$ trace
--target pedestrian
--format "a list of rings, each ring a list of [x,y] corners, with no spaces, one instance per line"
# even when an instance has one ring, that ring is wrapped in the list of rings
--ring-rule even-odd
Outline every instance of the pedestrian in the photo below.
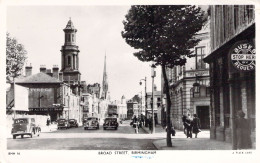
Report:
[[[187,135],[187,124],[185,123],[187,118],[187,116],[185,115],[183,115],[182,119],[184,131],[184,134]]]
[[[155,123],[155,128],[157,124],[158,126],[158,119],[157,114],[154,115]]]
[[[46,125],[49,126],[50,124],[50,119],[48,117],[47,120]]]
[[[195,133],[195,137],[196,139],[198,134],[201,130],[200,129],[200,120],[197,116],[197,114],[194,114],[193,117],[194,117],[192,123],[192,127],[194,135]]]
[[[237,140],[237,149],[251,149],[252,147],[250,135],[251,131],[250,122],[248,119],[245,119],[245,113],[241,110],[240,109],[237,113],[237,117],[235,125]]]
[[[142,126],[146,125],[144,123],[144,116],[145,115],[141,114],[141,118]]]
[[[48,117],[47,120],[46,125],[49,131],[50,130],[51,132],[50,126],[49,128],[50,124],[50,119]]]
[[[152,122],[153,124],[152,119],[150,116],[149,121],[149,130],[152,130],[152,124],[153,126]]]
[[[187,126],[186,125],[187,131],[187,138],[190,138],[188,137],[192,138],[192,123],[191,125],[192,121],[189,113],[188,116],[185,122],[185,123]]]
[[[136,123],[137,119],[136,115],[135,114],[132,120],[133,120],[133,123]]]

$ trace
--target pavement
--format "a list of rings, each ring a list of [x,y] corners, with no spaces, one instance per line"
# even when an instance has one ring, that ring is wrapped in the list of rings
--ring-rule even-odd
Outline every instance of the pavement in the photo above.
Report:
[[[149,134],[153,135],[156,137],[163,137],[165,138],[160,138],[154,141],[153,140],[153,145],[159,150],[232,150],[232,145],[229,143],[224,142],[211,139],[210,138],[210,131],[208,130],[203,130],[198,134],[198,138],[194,138],[195,135],[193,133],[193,138],[186,138],[186,136],[183,131],[177,130],[175,136],[172,136],[172,147],[167,147],[166,140],[166,131],[159,125],[158,124],[155,128],[155,132],[156,133],[152,134],[148,127],[142,127],[145,132]]]

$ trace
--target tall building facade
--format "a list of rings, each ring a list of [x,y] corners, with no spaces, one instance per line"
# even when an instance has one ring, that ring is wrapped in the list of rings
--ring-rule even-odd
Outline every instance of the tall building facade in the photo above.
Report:
[[[154,97],[154,101],[153,103],[152,96],[152,92],[147,92],[146,97],[147,95],[147,114],[148,118],[151,117],[152,117],[152,108],[154,111],[154,115],[156,124],[161,124],[161,101],[162,103],[161,96],[161,91],[157,91],[157,87],[155,85],[154,88],[154,93],[153,91]]]
[[[210,96],[209,71],[209,67],[203,60],[209,53],[210,48],[209,35],[209,20],[202,29],[196,35],[197,38],[201,39],[197,46],[190,50],[194,51],[192,58],[187,58],[187,63],[183,66],[176,66],[171,69],[169,68],[166,70],[170,89],[171,109],[170,113],[171,121],[174,127],[178,129],[183,129],[183,124],[182,119],[183,115],[189,115],[197,114],[201,121],[201,127],[204,129],[210,129]],[[163,123],[166,123],[166,107],[167,105],[166,100],[166,96],[163,89],[162,93],[163,103],[161,112],[161,116]],[[164,82],[162,76],[162,88],[164,88]],[[197,87],[195,89],[194,84],[197,83]]]
[[[245,114],[245,118],[250,121],[250,125],[248,133],[251,135],[251,140],[252,148],[255,148],[256,125],[255,98],[255,87],[256,89],[255,80],[255,9],[253,5],[218,5],[214,6],[210,6],[210,36],[211,50],[210,55],[203,60],[210,64],[210,75],[211,97],[211,130],[210,134],[211,138],[222,141],[231,142],[234,149],[237,149],[238,139],[242,135],[237,135],[237,131],[240,126],[237,126],[237,113],[242,110]]]
[[[99,83],[93,83],[95,84],[91,84],[87,85],[87,92],[91,94],[96,96],[96,98],[100,98],[100,96],[101,88]]]
[[[69,20],[66,26],[63,30],[65,34],[65,42],[61,49],[61,71],[63,74],[63,81],[68,84],[69,84],[72,89],[73,93],[77,95],[80,95],[81,75],[80,71],[79,70],[79,48],[76,44],[76,34],[77,30],[73,25],[72,21],[70,20]]]

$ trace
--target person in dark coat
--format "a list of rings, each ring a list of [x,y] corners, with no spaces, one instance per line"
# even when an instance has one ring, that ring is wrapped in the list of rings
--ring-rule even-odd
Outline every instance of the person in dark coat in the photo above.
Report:
[[[193,117],[194,117],[192,123],[192,127],[194,135],[195,133],[195,138],[197,138],[197,136],[200,131],[200,120],[197,116],[197,114],[194,114]]]
[[[47,120],[46,125],[49,126],[50,124],[50,119],[48,117]]]
[[[185,122],[185,123],[187,126],[186,125],[187,131],[187,138],[190,138],[188,137],[192,138],[192,120],[189,114],[188,115],[188,116]]]
[[[183,115],[182,120],[184,128],[184,134],[187,135],[187,124],[185,123],[187,118],[187,116],[185,115]]]
[[[237,117],[236,121],[235,126],[237,138],[237,149],[251,149],[252,147],[250,135],[251,131],[250,127],[250,123],[249,120],[244,118],[245,117],[245,113],[241,110],[237,112],[238,119]]]

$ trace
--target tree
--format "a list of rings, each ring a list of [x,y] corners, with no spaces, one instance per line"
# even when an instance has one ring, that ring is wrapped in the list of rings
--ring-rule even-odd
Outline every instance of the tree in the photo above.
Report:
[[[27,52],[22,44],[18,43],[18,41],[14,38],[11,37],[9,33],[7,33],[6,36],[6,78],[10,80],[12,78],[14,78],[21,75],[21,71],[23,68],[25,61],[27,58],[26,56]]]
[[[144,6],[132,6],[125,17],[127,19],[123,21],[124,27],[124,31],[121,33],[127,44],[136,49],[140,50],[134,54],[140,61],[147,62],[152,61],[156,66],[160,65],[162,68],[162,72],[164,80],[164,84],[167,101],[167,117],[166,121],[168,129],[171,128],[170,115],[171,102],[170,97],[168,81],[166,73],[166,69],[179,65],[185,65],[186,61],[186,57],[192,57],[192,48],[197,45],[200,40],[195,37],[195,35],[202,27],[206,20],[205,18],[204,11],[199,7],[189,5],[155,6]],[[170,147],[172,146],[170,130],[167,130],[167,146]]]

